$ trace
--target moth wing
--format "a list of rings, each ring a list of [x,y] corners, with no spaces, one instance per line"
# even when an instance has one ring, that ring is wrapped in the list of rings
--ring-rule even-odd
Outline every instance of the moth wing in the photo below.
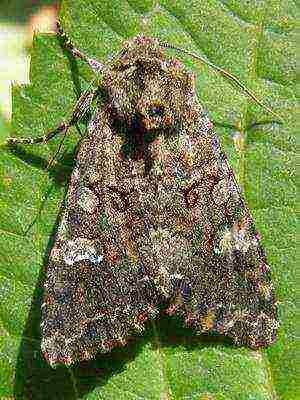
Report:
[[[92,358],[97,351],[108,352],[113,346],[124,345],[130,332],[143,330],[143,321],[149,318],[153,318],[157,313],[158,294],[151,279],[145,275],[131,247],[131,241],[126,229],[126,220],[127,216],[126,205],[122,204],[122,195],[116,192],[116,174],[121,172],[117,169],[120,146],[109,125],[106,113],[98,110],[89,125],[89,133],[80,146],[75,167],[72,174],[64,212],[49,259],[44,290],[44,301],[42,305],[42,320],[41,324],[42,338],[41,347],[45,357],[51,365],[62,363],[69,364],[77,359],[82,360]]]
[[[274,342],[278,325],[276,304],[266,257],[249,211],[242,197],[233,172],[228,163],[226,155],[221,151],[218,139],[212,131],[212,123],[204,116],[195,131],[186,135],[178,152],[178,156],[165,162],[173,166],[170,174],[176,176],[178,182],[188,176],[187,183],[177,186],[177,193],[181,193],[182,204],[176,208],[176,198],[165,212],[169,221],[176,226],[178,233],[174,236],[178,242],[177,258],[169,262],[168,266],[172,298],[168,313],[173,314],[178,313],[184,316],[186,325],[195,327],[198,331],[224,334],[234,339],[237,344],[245,344],[253,348],[263,347]],[[169,253],[169,261],[173,257]]]

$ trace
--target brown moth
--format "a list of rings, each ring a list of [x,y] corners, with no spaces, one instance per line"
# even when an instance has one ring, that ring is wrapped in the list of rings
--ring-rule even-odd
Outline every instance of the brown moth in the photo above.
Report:
[[[166,304],[166,313],[182,315],[185,324],[200,332],[212,332],[232,337],[235,343],[255,348],[266,346],[274,342],[278,325],[276,305],[266,257],[249,211],[242,197],[234,175],[208,117],[195,93],[195,76],[177,60],[166,56],[163,47],[173,47],[160,43],[157,39],[140,36],[126,42],[119,56],[107,66],[89,58],[73,46],[58,24],[58,33],[73,55],[87,62],[102,79],[97,89],[84,92],[76,105],[71,118],[43,137],[34,139],[10,139],[9,144],[46,142],[58,133],[66,134],[68,128],[84,116],[93,101],[97,98],[97,107],[89,122],[87,132],[80,145],[67,196],[63,215],[49,259],[45,284],[41,328],[42,340],[41,347],[46,359],[51,365],[70,364],[76,360],[90,359],[98,352],[109,352],[114,346],[125,345],[129,334],[143,330],[145,320],[158,316],[160,303]]]

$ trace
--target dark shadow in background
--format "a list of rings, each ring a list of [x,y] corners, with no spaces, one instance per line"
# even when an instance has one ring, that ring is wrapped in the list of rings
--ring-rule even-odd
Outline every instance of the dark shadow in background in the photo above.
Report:
[[[41,7],[46,6],[54,6],[58,8],[60,1],[56,0],[0,0],[0,22],[18,23],[23,24],[27,22],[30,17],[38,11]]]

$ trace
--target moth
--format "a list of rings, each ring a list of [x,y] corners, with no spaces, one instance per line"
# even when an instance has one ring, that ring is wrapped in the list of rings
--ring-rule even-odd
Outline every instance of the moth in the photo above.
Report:
[[[118,56],[106,66],[89,57],[73,46],[58,23],[58,33],[65,47],[76,57],[88,63],[100,80],[96,80],[96,89],[89,89],[81,95],[69,120],[60,124],[45,136],[36,138],[9,138],[8,144],[24,144],[45,143],[58,134],[66,135],[69,128],[83,118],[90,109],[93,102],[97,103],[79,147],[60,224],[48,262],[41,313],[41,349],[45,358],[52,366],[90,359],[98,352],[109,352],[113,347],[125,345],[129,336],[144,329],[145,321],[157,317],[160,303],[166,304],[166,313],[181,316],[185,324],[200,332],[221,334],[232,338],[236,344],[248,346],[255,349],[274,343],[278,326],[276,303],[268,264],[250,213],[243,199],[232,169],[213,129],[213,125],[196,95],[194,74],[186,70],[179,60],[166,56],[164,46],[185,52],[154,38],[139,36],[126,42]]]

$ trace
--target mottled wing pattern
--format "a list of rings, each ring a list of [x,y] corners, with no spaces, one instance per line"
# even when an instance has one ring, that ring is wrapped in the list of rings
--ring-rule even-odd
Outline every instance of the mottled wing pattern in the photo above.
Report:
[[[55,243],[50,256],[42,312],[42,349],[50,364],[63,363],[68,364],[77,359],[89,359],[97,350],[108,351],[114,346],[124,343],[130,331],[141,329],[144,320],[157,314],[157,305],[163,298],[168,304],[168,314],[182,314],[186,324],[194,327],[200,332],[215,332],[231,336],[235,342],[257,348],[274,342],[277,325],[276,306],[265,255],[250,214],[242,198],[233,173],[213,131],[211,123],[197,99],[193,74],[185,70],[179,60],[166,58],[157,39],[138,37],[125,44],[122,52],[104,73],[102,84],[103,104],[92,118],[87,136],[81,144],[72,176],[65,210]]]
[[[157,199],[161,198],[162,214],[165,220],[161,225],[162,235],[171,243],[166,255],[170,285],[173,290],[171,303],[168,309],[169,314],[181,313],[187,325],[195,327],[198,331],[220,333],[232,337],[237,344],[245,344],[254,348],[265,346],[274,342],[278,325],[275,299],[265,254],[260,242],[260,236],[255,228],[251,215],[242,198],[233,171],[230,167],[225,154],[221,151],[218,138],[213,132],[212,125],[208,117],[202,114],[191,130],[184,133],[179,141],[175,139],[163,142],[160,153],[162,156],[160,161],[164,166],[165,175],[161,180],[161,185]],[[176,249],[172,244],[177,243]]]
[[[122,178],[115,175],[120,172],[118,156],[120,149],[119,139],[113,135],[106,113],[99,109],[91,121],[88,134],[81,144],[73,172],[63,215],[49,260],[45,285],[44,301],[42,305],[42,342],[41,347],[45,357],[51,365],[62,363],[69,364],[77,359],[82,360],[91,358],[97,351],[108,352],[113,346],[124,345],[130,332],[143,330],[143,321],[157,314],[158,293],[151,278],[151,268],[145,273],[132,248],[134,242],[130,236],[127,223],[130,219],[124,187],[118,184]],[[124,177],[123,184],[127,190]]]
[[[145,187],[138,186],[138,179],[131,179],[138,191],[132,193],[129,203],[133,215],[137,215],[134,208],[143,216],[144,234],[136,239],[138,256],[145,270],[155,271],[155,284],[160,293],[171,303],[168,312],[182,314],[187,324],[195,327],[198,331],[222,333],[233,338],[236,343],[243,343],[255,348],[267,345],[274,341],[277,327],[276,305],[267,262],[250,214],[242,198],[233,173],[213,131],[211,122],[204,112],[195,92],[195,78],[177,59],[167,59],[155,39],[139,37],[134,39],[127,45],[126,50],[112,69],[106,81],[111,94],[110,104],[119,116],[129,121],[138,115],[139,127],[135,132],[139,141],[145,168],[140,167],[140,160],[132,161],[132,169]]]

